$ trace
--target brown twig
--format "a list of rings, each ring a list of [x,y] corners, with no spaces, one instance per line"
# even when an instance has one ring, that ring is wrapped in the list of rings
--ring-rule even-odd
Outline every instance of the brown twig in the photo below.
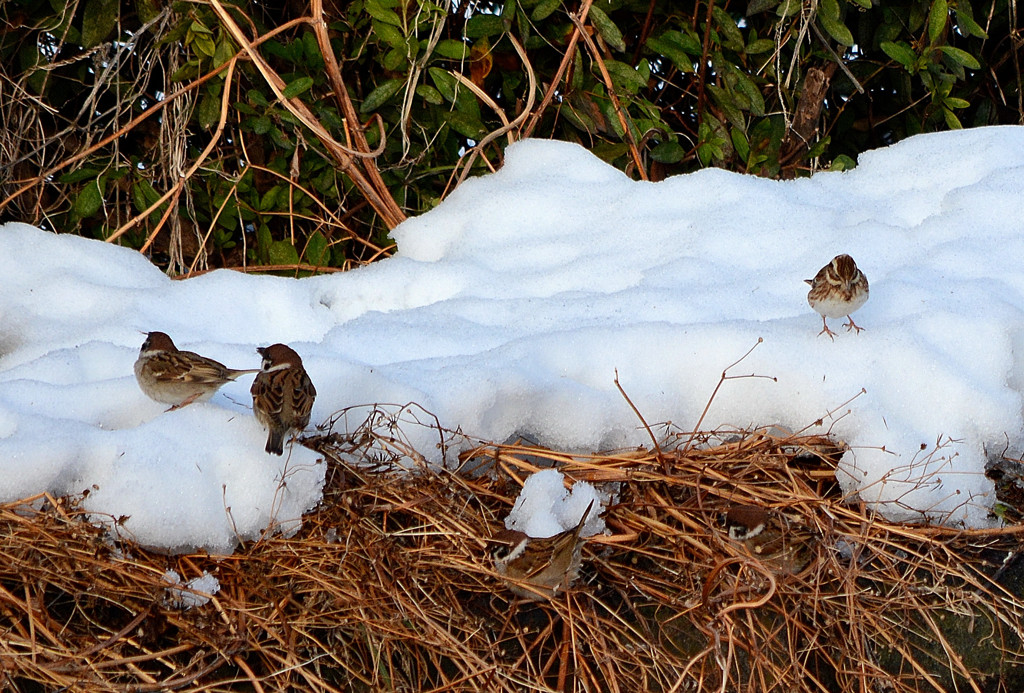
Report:
[[[576,16],[579,22],[574,22],[574,28],[561,61],[537,109],[531,114],[528,122],[523,129],[522,137],[526,138],[531,137],[545,111],[551,103],[561,84],[570,64],[572,64],[577,44],[583,30],[580,28],[580,24],[585,23],[593,0],[583,0]]]
[[[570,14],[570,18],[576,26],[578,31],[589,48],[592,58],[598,66],[610,100],[623,132],[623,138],[629,147],[635,169],[642,180],[648,180],[647,172],[643,165],[643,161],[627,120],[626,115],[616,94],[613,82],[598,48],[584,27],[581,20],[574,15]]]
[[[349,176],[389,228],[394,228],[406,217],[386,188],[379,188],[372,177],[368,176],[353,164],[357,159],[372,158],[373,154],[349,149],[335,140],[299,98],[286,98],[283,93],[286,84],[255,49],[254,45],[245,35],[219,0],[210,0],[211,5],[229,33],[251,60],[282,104],[312,132],[338,164],[342,171]],[[305,19],[315,27],[323,22],[322,17],[317,20]],[[362,135],[356,128],[352,135],[358,144]],[[336,94],[336,98],[347,99],[347,91],[345,97]],[[356,113],[349,103],[353,115]]]

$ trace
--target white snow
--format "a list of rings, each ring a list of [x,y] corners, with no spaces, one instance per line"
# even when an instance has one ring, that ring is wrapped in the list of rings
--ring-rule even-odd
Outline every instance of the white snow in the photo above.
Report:
[[[555,469],[544,469],[532,474],[527,478],[510,514],[505,520],[506,528],[520,531],[531,537],[549,537],[566,530],[575,529],[589,509],[586,521],[580,533],[583,538],[603,532],[606,526],[601,515],[610,498],[598,492],[594,486],[585,481],[577,481],[569,489],[565,488],[565,476]]]
[[[185,610],[204,605],[209,602],[211,598],[219,592],[220,586],[218,579],[204,570],[202,576],[190,580],[185,584],[184,588],[173,586],[166,588],[165,604],[173,608]],[[181,577],[175,570],[169,569],[164,573],[163,580],[171,585],[182,585]]]
[[[395,229],[397,256],[352,272],[296,280],[219,271],[186,281],[172,281],[132,250],[12,223],[0,230],[0,502],[48,491],[57,494],[88,492],[84,506],[145,544],[171,550],[230,551],[239,538],[256,538],[266,529],[295,531],[304,511],[318,502],[325,464],[297,445],[283,458],[264,454],[265,434],[250,413],[249,375],[226,387],[209,402],[170,412],[141,394],[131,370],[146,331],[163,330],[181,347],[213,357],[234,368],[259,367],[255,347],[285,341],[301,354],[318,392],[313,422],[354,404],[417,402],[450,427],[497,442],[518,434],[554,448],[585,451],[650,443],[646,433],[613,382],[617,370],[622,386],[647,420],[688,430],[696,424],[724,369],[764,339],[730,374],[771,376],[727,380],[715,397],[701,428],[771,426],[832,432],[851,445],[839,475],[844,484],[894,517],[983,525],[994,497],[982,469],[987,454],[1024,449],[1021,396],[1024,377],[1024,127],[997,127],[921,136],[861,156],[857,169],[782,183],[710,169],[652,184],[631,181],[575,144],[527,140],[510,147],[499,173],[466,182],[436,209]],[[805,280],[841,252],[850,253],[871,282],[871,299],[854,317],[864,332],[818,337],[822,319],[807,305]],[[424,431],[420,453],[437,455],[434,438]]]

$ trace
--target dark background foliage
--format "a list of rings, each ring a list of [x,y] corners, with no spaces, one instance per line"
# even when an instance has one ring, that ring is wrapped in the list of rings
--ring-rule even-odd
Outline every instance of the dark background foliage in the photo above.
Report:
[[[0,219],[111,240],[140,249],[175,275],[218,266],[303,273],[366,263],[391,251],[387,232],[402,219],[431,209],[465,177],[497,168],[507,142],[527,136],[577,141],[634,178],[654,180],[708,166],[782,179],[854,166],[859,153],[922,132],[1022,121],[1019,30],[1014,4],[999,0],[972,5],[970,0],[774,0],[679,2],[648,0],[535,0],[434,3],[409,0],[247,0],[196,2],[141,0],[4,0],[0,13]]]

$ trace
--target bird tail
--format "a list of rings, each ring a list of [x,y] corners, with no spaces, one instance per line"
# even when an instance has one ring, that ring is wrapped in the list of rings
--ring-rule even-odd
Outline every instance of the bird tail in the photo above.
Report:
[[[269,434],[265,450],[268,453],[275,454],[280,456],[283,455],[283,441],[284,435],[282,431],[271,430]]]

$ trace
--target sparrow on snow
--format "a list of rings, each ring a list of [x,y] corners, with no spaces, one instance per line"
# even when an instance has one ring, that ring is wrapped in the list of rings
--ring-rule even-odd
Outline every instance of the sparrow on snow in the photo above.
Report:
[[[195,402],[208,401],[220,387],[244,374],[258,372],[258,369],[230,369],[217,361],[192,352],[177,349],[170,337],[161,331],[148,332],[134,366],[134,371],[141,390],[149,397],[158,402],[172,405],[168,411],[180,408]]]
[[[300,432],[308,425],[316,391],[302,364],[302,360],[296,352],[283,343],[256,349],[263,359],[262,368],[254,380],[251,390],[254,413],[257,419],[269,431],[265,452],[282,455],[284,438],[292,431]]]

